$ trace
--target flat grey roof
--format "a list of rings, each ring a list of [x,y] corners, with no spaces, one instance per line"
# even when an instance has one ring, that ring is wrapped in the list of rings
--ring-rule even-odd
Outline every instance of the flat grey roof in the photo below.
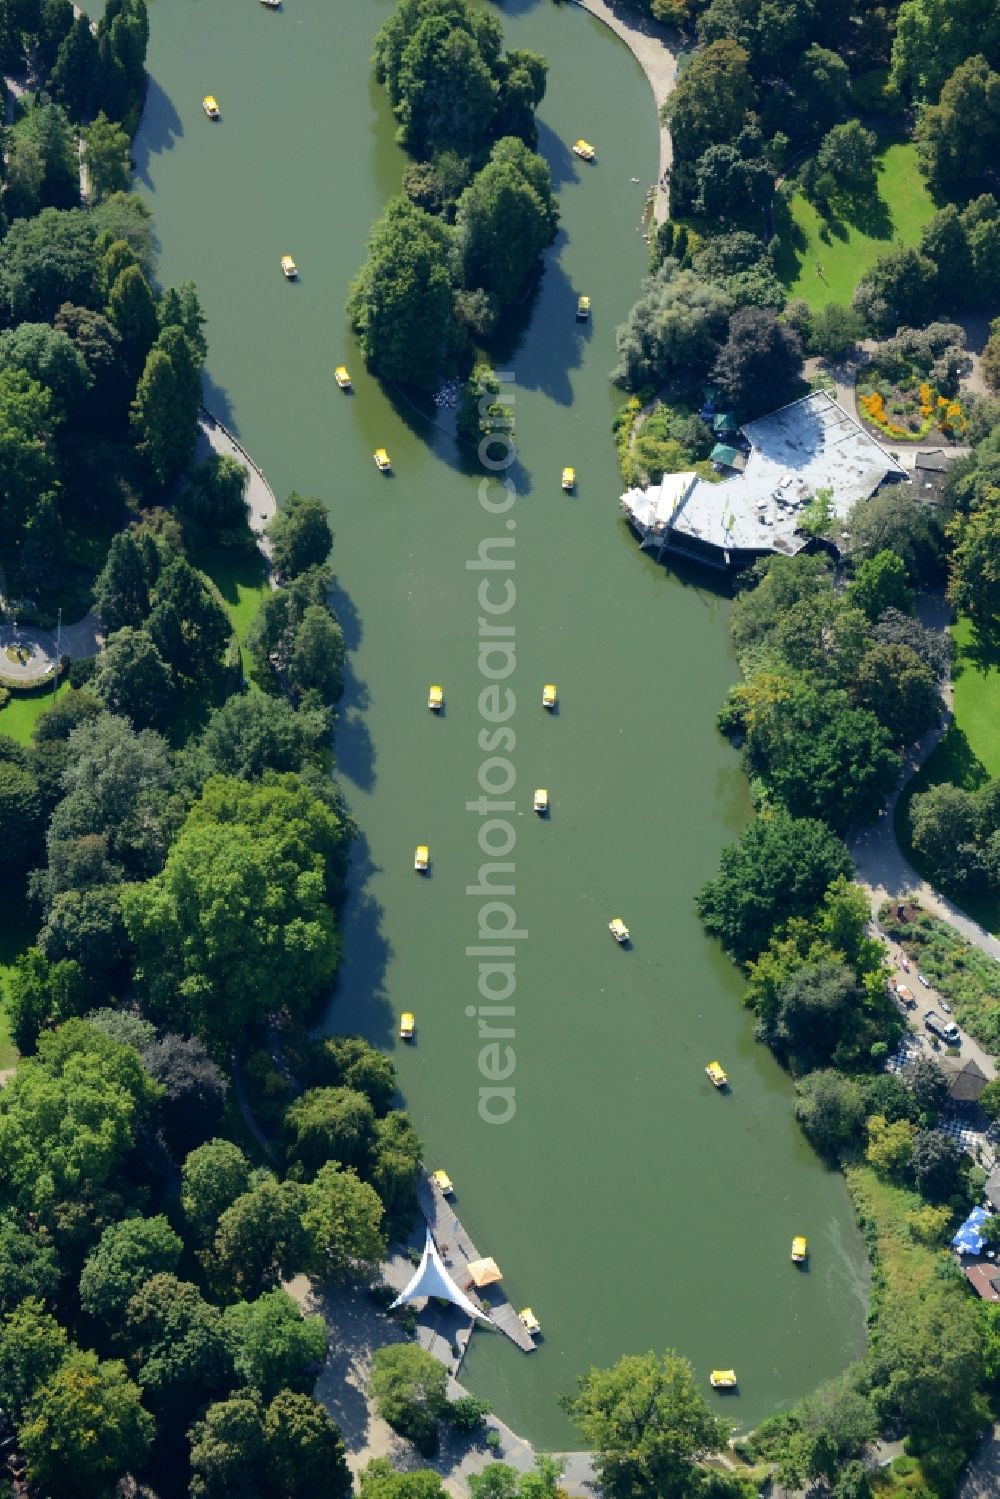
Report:
[[[820,489],[830,489],[832,514],[843,521],[857,500],[870,497],[886,478],[907,478],[906,471],[828,393],[814,392],[741,429],[751,448],[744,472],[718,483],[703,480],[693,473],[665,475],[662,485],[628,491],[621,499],[622,508],[642,531],[669,531],[695,538],[722,551],[776,551],[794,555],[809,539],[798,528],[801,513]]]

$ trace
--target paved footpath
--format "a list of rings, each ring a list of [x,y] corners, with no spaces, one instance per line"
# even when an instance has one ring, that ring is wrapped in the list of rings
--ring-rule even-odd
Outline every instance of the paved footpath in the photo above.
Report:
[[[676,81],[677,57],[670,44],[676,46],[677,34],[615,0],[573,0],[580,6],[608,26],[625,44],[634,55],[650,84],[657,110],[659,141],[659,167],[653,218],[657,224],[664,222],[669,214],[669,174],[673,160],[671,134],[658,118],[661,108],[673,89]]]
[[[246,495],[250,528],[258,538],[258,543],[265,556],[269,555],[269,546],[263,534],[266,526],[277,510],[276,498],[264,474],[239,442],[219,421],[203,408],[199,418],[199,431],[195,455],[195,462],[201,462],[211,453],[235,458],[248,469],[249,477]]]
[[[868,892],[874,917],[885,899],[897,901],[908,895],[915,896],[923,909],[947,923],[974,946],[1000,961],[1000,942],[927,883],[906,859],[897,841],[895,831],[895,812],[901,793],[941,740],[951,719],[952,693],[950,680],[943,688],[947,714],[943,725],[925,736],[905,758],[900,781],[886,809],[875,825],[855,831],[847,839],[848,849],[854,861],[857,880]],[[928,595],[918,600],[918,612],[923,624],[944,631],[951,613],[941,595]],[[997,1076],[997,1062],[973,1038],[963,1031],[961,1045],[963,1058],[975,1060],[989,1078]],[[914,975],[903,973],[897,964],[899,980],[913,987]]]

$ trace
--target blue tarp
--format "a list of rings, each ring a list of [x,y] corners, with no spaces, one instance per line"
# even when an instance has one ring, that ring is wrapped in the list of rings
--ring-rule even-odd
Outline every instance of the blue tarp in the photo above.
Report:
[[[985,1243],[980,1231],[984,1223],[990,1216],[984,1208],[978,1206],[971,1213],[952,1240],[952,1246],[960,1254],[981,1254]]]

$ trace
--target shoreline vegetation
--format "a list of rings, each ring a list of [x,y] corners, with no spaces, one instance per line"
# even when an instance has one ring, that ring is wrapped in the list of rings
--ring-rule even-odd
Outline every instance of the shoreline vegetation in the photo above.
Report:
[[[129,191],[129,144],[143,104],[148,23],[144,0],[109,0],[96,28],[64,0],[0,18],[5,68],[33,72],[9,135],[0,250],[0,395],[5,559],[23,623],[73,590],[101,619],[106,644],[38,714],[25,745],[0,732],[0,866],[31,931],[4,973],[6,1019],[21,1059],[0,1093],[0,1405],[8,1473],[68,1499],[100,1499],[131,1474],[162,1498],[352,1493],[341,1433],[311,1393],[329,1330],[283,1289],[293,1276],[363,1285],[411,1222],[422,1147],[398,1099],[392,1060],[356,1036],[311,1040],[307,1029],[341,964],[340,910],[354,830],[333,774],[333,730],[346,650],[331,599],[333,534],[321,499],[292,493],[265,525],[275,588],[238,582],[256,544],[247,520],[247,466],[227,453],[194,462],[206,334],[195,287],[156,289],[150,216]],[[1000,1315],[973,1297],[946,1244],[985,1186],[985,1171],[937,1127],[948,1105],[948,1081],[930,1058],[886,1066],[906,1031],[841,835],[881,814],[905,749],[938,720],[946,657],[914,615],[914,591],[942,576],[986,648],[1000,607],[1000,529],[995,479],[1000,403],[981,397],[960,406],[971,455],[954,463],[931,497],[883,495],[856,507],[850,557],[837,573],[825,555],[769,558],[741,579],[731,624],[742,677],[720,709],[719,728],[739,742],[758,813],[696,897],[701,920],[744,974],[758,1035],[795,1080],[797,1120],[820,1155],[843,1170],[872,1254],[870,1343],[861,1361],[738,1444],[751,1472],[706,1470],[698,1459],[730,1436],[678,1354],[634,1354],[582,1376],[562,1404],[590,1443],[604,1499],[747,1499],[771,1479],[849,1499],[879,1494],[945,1499],[1000,1400]],[[637,9],[696,32],[698,47],[661,108],[672,140],[671,207],[651,242],[651,273],[618,339],[617,384],[665,397],[645,423],[647,471],[689,461],[706,380],[743,420],[797,390],[804,354],[843,355],[872,333],[937,393],[961,375],[947,314],[984,305],[995,292],[1000,216],[987,176],[1000,144],[1000,29],[973,25],[972,0],[902,0],[898,13],[796,3],[782,24],[757,0],[635,0]],[[549,167],[534,149],[548,63],[533,51],[505,51],[498,19],[459,0],[401,0],[376,37],[374,65],[411,159],[350,290],[348,309],[370,370],[424,391],[471,368],[477,411],[496,381],[476,358],[530,282],[559,222]],[[914,109],[916,153],[939,204],[916,245],[894,247],[864,272],[847,307],[787,302],[773,185],[780,176],[833,221],[864,225],[877,197],[869,121]],[[371,1393],[381,1414],[428,1455],[445,1427],[481,1429],[483,1402],[446,1398],[444,1368],[413,1343],[376,1354]],[[993,784],[969,803],[938,797],[923,822],[971,880],[996,878]],[[491,1464],[468,1480],[473,1499],[546,1499],[559,1493],[559,1464],[540,1459],[533,1474]],[[440,1478],[374,1461],[360,1477],[361,1499],[441,1499]],[[233,1094],[244,1095],[273,1140],[274,1165],[246,1149]],[[904,932],[953,978],[965,961],[921,923]],[[904,1433],[905,1455],[875,1476],[861,1456],[883,1434]],[[962,1013],[993,1036],[978,972]],[[80,140],[89,194],[81,205]]]
[[[536,272],[542,252],[554,240],[559,216],[549,166],[537,152],[536,108],[544,96],[548,63],[540,54],[524,50],[504,52],[501,22],[490,13],[472,10],[464,1],[428,10],[424,0],[401,0],[376,37],[373,63],[376,81],[385,87],[397,126],[397,140],[412,159],[404,171],[401,194],[391,199],[371,233],[367,258],[351,285],[346,308],[368,368],[379,378],[433,392],[445,377],[471,369],[475,342],[488,342],[501,317],[518,302]]]
[[[689,469],[703,454],[691,420],[709,392],[739,423],[783,403],[801,374],[803,356],[849,360],[864,337],[881,339],[860,404],[885,436],[921,440],[940,422],[972,448],[924,493],[884,494],[854,507],[850,551],[835,573],[823,554],[764,559],[737,580],[731,627],[742,676],[720,711],[719,728],[739,744],[758,814],[697,898],[703,922],[744,972],[758,1035],[796,1080],[796,1117],[818,1151],[843,1170],[868,1243],[874,1273],[867,1354],[840,1379],[762,1424],[738,1449],[793,1489],[815,1481],[825,1493],[946,1495],[999,1404],[993,1308],[976,1301],[946,1247],[963,1216],[981,1202],[986,1173],[935,1126],[949,1099],[945,1079],[931,1059],[885,1069],[906,1028],[890,995],[883,943],[868,937],[869,899],[857,886],[840,836],[878,818],[897,783],[901,754],[939,721],[950,644],[915,619],[913,591],[949,580],[949,599],[973,619],[981,659],[990,659],[998,614],[995,464],[1000,402],[959,392],[966,350],[954,313],[988,309],[995,296],[1000,215],[980,150],[958,151],[958,131],[981,128],[977,89],[1000,86],[1000,34],[962,36],[964,5],[939,32],[924,0],[906,0],[877,36],[871,14],[793,7],[796,20],[780,35],[758,4],[735,12],[721,0],[634,0],[634,8],[697,33],[698,45],[663,111],[673,136],[670,215],[651,243],[651,273],[619,338],[614,380],[632,397],[615,422],[625,481]],[[993,892],[993,782],[970,774],[912,797],[905,814],[922,866],[949,889]],[[985,1045],[995,1049],[996,967],[928,917],[899,933]],[[901,239],[891,220],[900,150],[923,177],[920,214]],[[885,247],[832,282],[821,262],[854,233]],[[803,286],[794,256],[809,253],[796,203],[805,203],[831,253],[813,253],[814,286]],[[905,1453],[876,1475],[859,1462],[879,1432],[905,1436]],[[880,193],[873,126],[900,142]]]
[[[216,426],[198,454],[204,321],[194,285],[156,288],[150,214],[128,190],[130,138],[141,110],[148,25],[143,0],[109,0],[98,27],[58,2],[32,18],[0,17],[5,69],[34,69],[16,112],[0,214],[0,394],[4,432],[0,485],[7,592],[20,628],[52,619],[69,598],[94,609],[104,639],[99,654],[72,662],[65,683],[6,734],[11,705],[0,707],[0,864],[5,880],[0,1178],[0,1475],[70,1499],[99,1499],[132,1478],[158,1497],[236,1493],[347,1496],[353,1487],[339,1430],[311,1392],[330,1332],[281,1288],[297,1272],[328,1282],[369,1278],[409,1219],[421,1149],[407,1115],[397,1107],[392,1061],[353,1037],[312,1044],[294,1029],[316,1014],[340,964],[339,910],[354,830],[333,777],[333,717],[342,686],[344,641],[331,605],[333,536],[322,501],[292,493],[278,511],[262,477]],[[275,1162],[261,1160],[232,1099],[243,1087],[275,1130]],[[81,205],[78,136],[83,139],[89,202]],[[272,587],[257,546],[263,529]]]

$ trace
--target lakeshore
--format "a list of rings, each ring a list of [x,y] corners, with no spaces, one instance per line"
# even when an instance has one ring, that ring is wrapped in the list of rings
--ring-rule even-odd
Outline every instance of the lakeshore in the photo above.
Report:
[[[660,118],[660,111],[673,89],[677,73],[677,52],[671,49],[670,42],[676,46],[677,34],[646,16],[641,16],[632,8],[605,0],[573,0],[582,8],[609,27],[629,49],[640,65],[650,87],[656,105],[659,143],[658,171],[653,204],[653,218],[657,225],[669,218],[669,179],[673,161],[672,143],[669,130]]]
[[[193,277],[204,300],[210,343],[206,404],[251,452],[279,496],[293,489],[326,499],[335,533],[336,607],[350,652],[336,735],[337,769],[360,829],[344,916],[344,966],[326,1026],[361,1033],[391,1052],[428,1160],[448,1168],[471,1239],[497,1257],[514,1307],[532,1305],[546,1333],[532,1357],[484,1332],[462,1360],[462,1382],[540,1449],[563,1451],[579,1442],[553,1398],[593,1364],[610,1364],[625,1350],[672,1346],[691,1358],[700,1381],[717,1365],[738,1367],[742,1394],[725,1411],[745,1427],[841,1370],[863,1346],[868,1266],[843,1185],[819,1163],[790,1115],[791,1083],[753,1039],[736,972],[701,930],[691,900],[751,811],[743,778],[713,720],[735,673],[721,592],[655,567],[608,515],[620,487],[609,427],[620,398],[607,382],[615,336],[647,263],[633,227],[658,166],[654,101],[629,50],[576,9],[537,4],[502,18],[509,47],[531,47],[553,59],[539,136],[559,193],[562,231],[502,355],[515,377],[516,484],[516,902],[530,934],[518,956],[516,1118],[499,1128],[477,1120],[479,1038],[464,1013],[476,995],[470,886],[483,859],[466,801],[479,793],[477,580],[465,566],[496,527],[475,502],[481,471],[453,442],[365,375],[339,309],[371,227],[404,167],[385,98],[368,76],[373,34],[391,5],[377,0],[335,18],[311,0],[277,18],[256,7],[223,16],[185,0],[153,24],[148,104],[135,149],[140,187],[155,211],[164,283]],[[281,98],[308,97],[316,119],[292,171],[256,99],[276,85]],[[801,1218],[820,1248],[810,1277],[788,1278],[786,1238]],[[615,1273],[653,1259],[668,1290],[649,1307]],[[248,237],[239,212],[265,172],[273,184],[270,224]],[[662,661],[656,693],[632,647],[636,638],[685,642]],[[732,1213],[745,1221],[739,1283],[728,1275]],[[733,1079],[732,1097],[720,1100],[703,1073],[717,1055]],[[601,152],[596,169],[576,162],[569,144],[585,130]],[[345,114],[356,122],[358,150],[328,156]],[[633,951],[619,952],[606,928],[619,910],[632,930]],[[532,785],[549,785],[553,812],[545,825],[530,810]],[[652,817],[640,786],[671,785],[670,806]],[[448,706],[440,721],[426,712],[427,683],[442,681]],[[432,877],[417,882],[411,860],[417,842],[431,844]],[[199,36],[206,85],[190,88],[191,34]],[[208,87],[224,107],[221,125],[210,128],[199,107]],[[375,447],[389,449],[397,477],[385,482],[371,463]],[[559,683],[560,715],[542,715],[541,684]],[[398,1045],[401,1010],[417,1014],[416,1045]],[[578,494],[567,500],[558,486],[563,463],[577,467]],[[356,394],[338,393],[331,369],[349,364]],[[210,238],[197,205],[214,196],[219,208]],[[294,253],[300,281],[286,284],[277,263]],[[575,322],[579,294],[593,297],[591,322]],[[614,611],[581,608],[581,597],[619,601]]]

